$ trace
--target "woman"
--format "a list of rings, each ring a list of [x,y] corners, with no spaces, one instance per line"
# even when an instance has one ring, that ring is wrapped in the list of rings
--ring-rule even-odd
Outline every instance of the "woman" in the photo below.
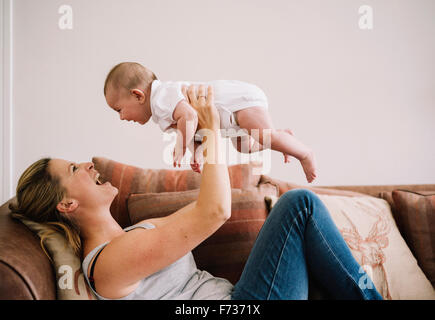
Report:
[[[200,86],[197,94],[194,87],[190,87],[187,93],[190,103],[197,110],[199,127],[207,131],[206,138],[205,160],[198,200],[167,217],[146,220],[123,230],[112,217],[109,208],[118,190],[108,183],[99,184],[98,174],[91,163],[74,164],[61,159],[42,159],[31,166],[22,174],[17,189],[17,204],[10,208],[15,212],[63,231],[78,254],[83,254],[83,271],[88,282],[99,299],[308,299],[308,272],[322,284],[332,297],[339,299],[383,299],[374,287],[365,285],[363,290],[358,284],[359,279],[366,278],[347,246],[325,207],[316,195],[306,190],[295,190],[285,193],[276,204],[264,223],[238,283],[234,286],[228,281],[197,269],[191,251],[224,224],[231,214],[231,198],[229,178],[226,165],[218,163],[220,153],[219,144],[219,116],[213,104],[213,91],[209,86],[206,99],[204,86]]]

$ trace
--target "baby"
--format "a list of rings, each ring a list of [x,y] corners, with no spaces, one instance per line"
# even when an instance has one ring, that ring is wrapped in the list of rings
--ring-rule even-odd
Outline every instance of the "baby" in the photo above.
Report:
[[[290,156],[297,158],[301,164],[308,182],[312,182],[316,177],[316,165],[313,151],[298,140],[290,129],[274,129],[268,110],[268,104],[267,99],[263,91],[254,85],[238,81],[222,80],[207,82],[163,82],[157,79],[153,72],[141,65],[133,62],[125,62],[114,66],[107,76],[104,87],[104,94],[108,105],[120,115],[120,119],[137,122],[143,125],[148,122],[150,118],[159,125],[162,131],[177,129],[178,135],[174,155],[174,166],[179,166],[187,147],[191,149],[194,161],[191,166],[194,171],[199,172],[202,161],[202,152],[195,152],[200,145],[201,136],[197,134],[197,123],[196,112],[185,97],[187,87],[192,84],[199,85],[212,86],[214,94],[214,103],[220,115],[221,128],[224,136],[230,138],[236,149],[240,152],[250,153],[263,150],[263,138],[272,150],[282,152],[286,163],[290,161]],[[270,141],[266,135],[270,133]],[[198,99],[205,98],[202,94]]]

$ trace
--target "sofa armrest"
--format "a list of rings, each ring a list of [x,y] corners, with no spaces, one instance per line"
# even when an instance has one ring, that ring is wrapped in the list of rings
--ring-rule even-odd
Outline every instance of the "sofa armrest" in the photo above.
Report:
[[[40,246],[39,238],[22,223],[11,218],[8,206],[11,200],[0,206],[0,299],[44,299],[49,300],[56,299],[56,284],[54,271],[52,265]]]

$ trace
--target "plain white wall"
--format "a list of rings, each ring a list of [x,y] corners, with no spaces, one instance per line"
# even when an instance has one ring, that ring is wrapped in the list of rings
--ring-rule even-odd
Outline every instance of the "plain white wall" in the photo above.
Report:
[[[3,52],[5,47],[4,42],[4,38],[3,34],[4,30],[4,24],[5,16],[3,7],[4,5],[3,1],[0,1],[0,109],[0,122],[1,128],[0,133],[1,131],[0,148],[0,184],[2,185],[0,195],[0,201],[3,202],[3,199],[7,198],[10,194],[4,194],[4,190],[8,189],[3,186],[3,182],[5,181],[4,177],[4,173],[5,167],[3,162],[3,157],[6,153],[4,150],[4,135],[5,137],[4,130],[4,104],[3,99],[4,95],[3,91],[4,87],[3,81],[4,75],[4,54]]]
[[[12,128],[13,124],[12,117],[12,63],[13,58],[12,53],[13,41],[12,32],[12,0],[1,0],[0,5],[0,82],[0,167],[0,200],[8,200],[13,194],[12,186],[14,181],[12,175],[13,167],[12,153],[13,145],[11,140],[12,136]]]
[[[146,168],[172,168],[162,160],[167,145],[158,126],[151,122],[145,126],[119,121],[117,114],[106,106],[102,91],[105,77],[111,67],[120,61],[137,61],[149,67],[163,80],[191,80],[236,79],[254,83],[263,88],[269,98],[271,115],[277,128],[291,128],[301,140],[312,147],[317,155],[319,175],[314,185],[404,184],[435,183],[435,62],[435,2],[431,0],[385,0],[381,1],[333,0],[275,1],[255,0],[158,0],[92,0],[14,0],[14,165],[15,184],[24,169],[34,161],[44,156],[58,157],[76,161],[89,161],[92,156],[102,156]],[[284,164],[282,154],[272,153],[269,176],[306,185],[302,169],[296,159],[290,164]],[[59,30],[59,6],[69,4],[73,11],[73,30]],[[361,30],[358,24],[360,17],[358,10],[363,4],[373,7],[373,30]]]

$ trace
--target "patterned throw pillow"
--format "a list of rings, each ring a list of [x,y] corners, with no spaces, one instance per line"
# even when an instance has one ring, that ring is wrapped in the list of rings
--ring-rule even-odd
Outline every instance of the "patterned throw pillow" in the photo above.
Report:
[[[416,258],[422,270],[431,282],[435,289],[435,192],[413,192],[398,190],[392,191],[393,209],[393,215],[406,242]]]
[[[127,214],[127,200],[130,194],[135,193],[154,193],[183,191],[195,189],[199,188],[201,180],[201,174],[196,173],[191,170],[145,169],[121,163],[102,157],[95,157],[91,160],[95,164],[95,168],[100,174],[100,180],[104,182],[108,181],[118,189],[118,193],[111,206],[111,212],[116,221],[124,228],[132,224]],[[258,185],[261,175],[254,174],[254,169],[261,164],[241,164],[228,167],[231,186],[232,188],[243,189],[252,188]]]
[[[192,251],[199,269],[208,271],[215,276],[224,278],[235,284],[239,278],[258,234],[267,216],[268,211],[264,200],[266,195],[277,196],[277,190],[275,186],[268,184],[263,184],[256,188],[252,188],[244,190],[232,189],[232,216],[224,225]],[[194,201],[198,198],[199,189],[180,192],[173,192],[132,194],[128,200],[128,211],[133,224],[146,219],[166,216]]]
[[[57,300],[96,300],[96,298],[92,291],[88,286],[83,274],[81,264],[80,258],[76,256],[66,239],[60,232],[54,232],[44,240],[44,244],[52,261],[56,276],[56,284]],[[18,219],[37,235],[43,234],[48,229],[44,225],[19,216],[13,216]]]
[[[355,258],[362,267],[370,276],[378,290],[385,299],[401,300],[405,299],[435,299],[435,292],[430,283],[418,265],[416,260],[403,239],[394,221],[390,207],[385,200],[373,197],[354,197],[319,195],[328,210]],[[278,199],[274,197],[268,197],[267,201],[271,209]]]

